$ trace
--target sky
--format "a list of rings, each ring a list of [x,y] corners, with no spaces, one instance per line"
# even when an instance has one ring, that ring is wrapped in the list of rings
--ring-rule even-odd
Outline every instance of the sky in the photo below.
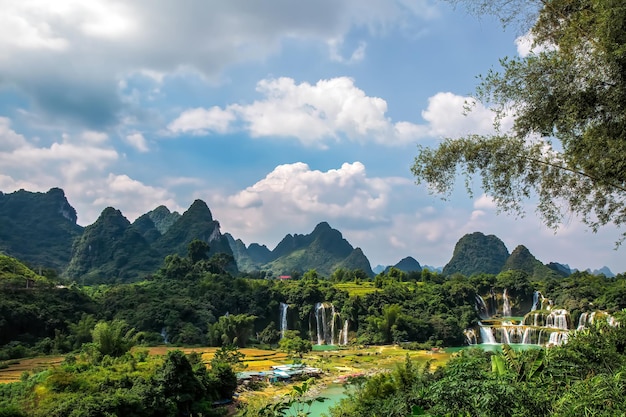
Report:
[[[461,183],[446,201],[415,182],[410,170],[419,146],[435,146],[445,137],[492,132],[493,112],[479,104],[468,116],[463,114],[464,104],[475,90],[478,76],[498,66],[499,58],[528,53],[520,28],[503,28],[495,17],[470,15],[462,7],[435,0],[319,0],[313,3],[293,0],[137,0],[127,1],[107,0],[0,0],[0,179],[0,190],[7,193],[20,189],[39,192],[60,186],[77,212],[79,225],[91,225],[108,205],[120,210],[131,221],[162,204],[182,214],[196,198],[206,202],[222,229],[247,244],[257,242],[273,249],[286,234],[309,234],[320,221],[326,221],[356,247],[360,247],[373,265],[390,265],[409,255],[423,264],[443,267],[451,258],[455,243],[465,234],[478,231],[500,237],[510,251],[522,243],[543,263],[558,262],[580,269],[608,267],[615,273],[626,271],[625,249],[614,249],[621,232],[610,225],[593,234],[572,215],[555,231],[545,227],[528,200],[524,217],[502,214],[479,188],[469,197]]]

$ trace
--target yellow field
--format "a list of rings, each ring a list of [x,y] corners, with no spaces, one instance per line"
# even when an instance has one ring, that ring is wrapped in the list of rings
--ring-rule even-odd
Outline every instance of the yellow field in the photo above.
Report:
[[[19,381],[22,374],[25,372],[44,370],[57,365],[63,361],[64,357],[62,356],[45,356],[47,357],[42,357],[22,359],[16,360],[19,362],[10,366],[5,369],[0,369],[0,383],[9,383]]]

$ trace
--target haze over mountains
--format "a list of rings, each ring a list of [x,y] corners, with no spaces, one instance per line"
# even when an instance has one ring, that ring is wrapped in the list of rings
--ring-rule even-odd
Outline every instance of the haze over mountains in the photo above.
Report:
[[[335,229],[325,222],[319,223],[310,234],[287,234],[273,250],[260,243],[245,244],[241,239],[221,231],[219,224],[204,201],[196,200],[183,215],[160,206],[131,222],[116,208],[106,207],[94,223],[83,228],[76,223],[77,215],[60,188],[54,188],[45,193],[21,190],[8,194],[0,193],[0,251],[24,261],[34,267],[54,269],[67,278],[87,284],[137,281],[152,273],[161,266],[165,257],[172,254],[186,256],[188,243],[197,238],[208,243],[210,248],[209,256],[224,254],[232,261],[227,265],[229,271],[251,273],[262,271],[267,276],[300,274],[315,268],[320,275],[329,276],[338,268],[351,270],[360,269],[370,276],[375,275],[368,259],[360,248],[355,248]],[[495,274],[508,269],[522,270],[531,275],[551,274],[570,275],[569,266],[553,262],[547,265],[542,264],[523,246],[518,246],[511,254],[498,237],[477,232],[462,237],[455,246],[451,259],[443,269],[444,276],[459,273],[468,276],[477,273]],[[420,271],[424,267],[414,258],[409,255],[393,266],[405,272]],[[606,268],[593,272],[613,276],[612,272]],[[376,273],[386,268],[378,266]]]

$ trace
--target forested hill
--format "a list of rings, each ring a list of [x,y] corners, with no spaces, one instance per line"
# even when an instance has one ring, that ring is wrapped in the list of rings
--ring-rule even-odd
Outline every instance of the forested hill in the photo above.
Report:
[[[374,276],[369,261],[360,248],[354,248],[342,235],[338,230],[333,229],[326,221],[318,224],[310,234],[303,235],[297,234],[289,234],[284,237],[274,250],[270,251],[264,246],[252,243],[248,249],[241,240],[235,241],[231,236],[229,240],[238,264],[242,270],[249,272],[263,270],[274,276],[281,275],[300,275],[309,270],[314,269],[322,275],[329,276],[336,270],[341,268],[351,270],[359,269],[363,271],[370,277]]]

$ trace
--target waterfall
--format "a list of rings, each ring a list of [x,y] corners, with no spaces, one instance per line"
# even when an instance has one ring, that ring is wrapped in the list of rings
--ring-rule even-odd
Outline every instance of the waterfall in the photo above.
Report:
[[[511,344],[556,345],[567,343],[572,322],[568,311],[564,309],[555,309],[548,312],[533,310],[525,315],[524,319],[518,324],[514,320],[498,318],[478,323],[480,331],[480,344]],[[579,327],[592,322],[592,313],[587,314],[583,313],[578,322]],[[464,335],[469,344],[473,344],[473,335],[478,334],[472,329],[466,329]],[[509,297],[507,293],[507,297],[503,296],[504,301]],[[596,321],[599,316],[595,315]]]
[[[504,288],[503,295],[503,317],[511,317],[511,310],[510,303],[507,292],[509,290],[505,289]]]
[[[556,345],[557,346],[567,342],[569,336],[568,332],[552,332],[549,337],[548,344]]]
[[[475,307],[478,312],[481,319],[487,319],[490,317],[488,308],[484,300],[480,295],[476,294],[475,297],[476,302]]]
[[[492,287],[490,291],[489,297],[487,302],[488,306],[489,317],[494,316],[498,313],[498,306],[496,294]]]
[[[492,332],[492,328],[490,327],[486,327],[481,324],[479,324],[480,328],[480,332],[481,338],[483,344],[497,344],[497,342],[493,333]]]
[[[537,310],[537,308],[539,304],[539,296],[541,295],[539,291],[534,291],[533,296],[533,303],[531,308],[531,312]]]
[[[322,303],[315,303],[315,313],[317,329],[317,344],[320,345],[324,344],[325,341],[324,336],[326,332],[325,331],[326,326],[327,326],[325,318],[325,312],[324,307]]]
[[[344,322],[342,333],[343,339],[342,337],[343,345],[348,345],[348,339],[349,325],[349,321],[347,318]]]
[[[522,339],[522,344],[533,344],[532,340],[532,336],[537,333],[536,329],[530,327],[526,327],[523,334]]]
[[[546,318],[545,326],[547,327],[559,329],[564,330],[569,330],[568,320],[569,314],[566,310],[562,309],[558,309],[551,312]]]
[[[280,326],[281,338],[283,338],[285,334],[285,332],[288,328],[287,323],[287,318],[288,304],[281,302],[280,305]]]
[[[468,345],[472,346],[477,344],[477,339],[476,334],[474,329],[466,329],[464,332]]]
[[[334,306],[335,305],[331,304],[331,317],[330,336],[330,344],[333,345],[337,345],[334,343],[335,331],[335,320],[337,315],[338,315],[335,311]]]
[[[500,329],[501,339],[501,343],[506,344],[511,344],[510,336],[507,328],[505,327],[501,327]]]
[[[578,323],[577,330],[582,330],[586,328],[588,317],[588,313],[584,312],[585,313],[581,313]]]
[[[165,327],[164,326],[161,330],[160,334],[163,339],[163,343],[165,344],[169,344],[167,331]]]

